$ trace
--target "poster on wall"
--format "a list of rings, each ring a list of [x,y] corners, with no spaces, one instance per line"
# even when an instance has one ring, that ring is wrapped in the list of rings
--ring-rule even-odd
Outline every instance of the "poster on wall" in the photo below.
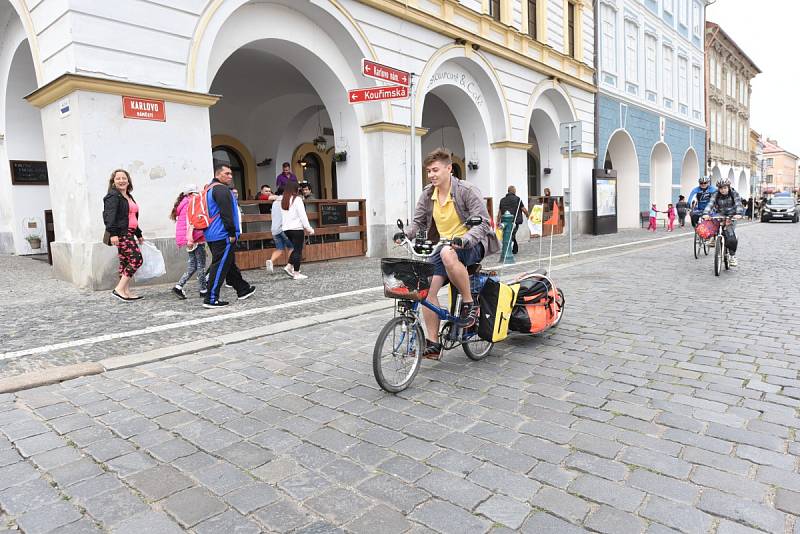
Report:
[[[597,179],[596,185],[597,197],[597,216],[600,217],[616,215],[616,179]]]

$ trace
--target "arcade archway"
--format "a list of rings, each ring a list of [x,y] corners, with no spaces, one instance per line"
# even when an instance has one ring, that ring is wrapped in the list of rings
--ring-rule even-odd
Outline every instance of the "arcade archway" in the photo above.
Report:
[[[672,196],[672,156],[668,147],[665,143],[661,142],[655,145],[651,153],[650,162],[650,201],[656,203],[659,210],[666,210],[667,205],[673,201]]]
[[[605,159],[605,168],[617,171],[617,202],[618,228],[631,228],[639,226],[640,201],[639,196],[639,164],[633,141],[626,130],[617,130],[611,137],[609,141]]]

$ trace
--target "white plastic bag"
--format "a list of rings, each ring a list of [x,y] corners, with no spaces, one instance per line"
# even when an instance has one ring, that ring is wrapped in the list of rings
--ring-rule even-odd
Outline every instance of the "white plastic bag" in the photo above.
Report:
[[[134,278],[137,282],[161,276],[166,274],[165,262],[162,254],[154,245],[149,242],[145,242],[140,245],[143,260],[143,264],[135,273]]]

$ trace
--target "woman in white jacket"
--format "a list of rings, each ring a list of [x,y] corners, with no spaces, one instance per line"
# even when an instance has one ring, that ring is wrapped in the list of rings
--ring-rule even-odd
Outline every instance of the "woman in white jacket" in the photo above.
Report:
[[[293,244],[293,249],[289,258],[289,262],[284,269],[289,276],[296,280],[306,279],[308,277],[300,273],[300,267],[305,234],[314,235],[314,230],[309,223],[305,208],[297,183],[290,181],[285,185],[281,204],[282,227],[284,232]]]

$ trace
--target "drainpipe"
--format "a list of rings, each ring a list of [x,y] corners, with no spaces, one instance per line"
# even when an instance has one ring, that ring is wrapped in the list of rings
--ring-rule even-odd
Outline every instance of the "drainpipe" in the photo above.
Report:
[[[600,53],[599,46],[599,35],[598,26],[600,18],[599,13],[600,4],[598,0],[593,0],[594,24],[593,23],[594,33],[594,84],[597,89],[594,102],[594,143],[596,154],[596,168],[600,168],[603,164],[600,160],[600,148],[599,143],[600,135],[599,131],[600,123],[599,98],[600,94],[599,89],[599,70],[600,66],[599,57]]]

